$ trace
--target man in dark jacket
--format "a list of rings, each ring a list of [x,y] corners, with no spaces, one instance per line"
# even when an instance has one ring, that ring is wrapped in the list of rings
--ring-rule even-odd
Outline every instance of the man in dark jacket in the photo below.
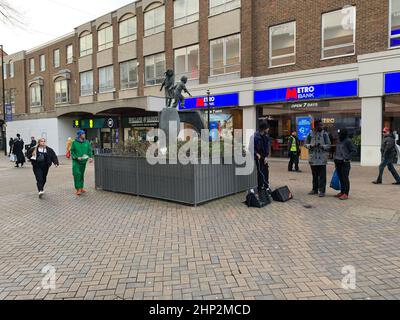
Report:
[[[258,175],[258,189],[260,190],[263,188],[269,189],[269,167],[268,163],[269,149],[269,138],[268,134],[269,130],[269,126],[267,122],[262,122],[259,127],[259,131],[255,133],[254,138],[254,153],[255,159]]]
[[[288,166],[288,170],[289,172],[293,171],[293,164],[295,167],[296,172],[301,172],[299,169],[299,162],[300,148],[299,141],[297,137],[297,133],[295,130],[291,135],[288,140],[288,153],[290,160]]]
[[[397,152],[396,148],[395,139],[389,128],[384,128],[383,133],[384,136],[381,149],[382,161],[379,167],[379,174],[377,180],[372,182],[375,184],[382,184],[383,173],[386,166],[392,174],[396,182],[393,184],[400,185],[400,177],[395,168],[393,164],[396,162],[397,156]]]
[[[23,152],[24,148],[24,142],[21,138],[20,134],[17,134],[17,138],[14,140],[13,149],[13,154],[15,154],[16,158],[17,158],[15,167],[19,167],[19,165],[20,163],[22,168],[26,160]]]
[[[10,156],[12,152],[13,154],[13,151],[14,139],[12,138],[10,138],[9,143],[9,156]]]
[[[32,136],[31,139],[31,144],[30,142],[29,148],[32,148],[36,146],[37,144],[37,140],[36,142],[35,137]]]

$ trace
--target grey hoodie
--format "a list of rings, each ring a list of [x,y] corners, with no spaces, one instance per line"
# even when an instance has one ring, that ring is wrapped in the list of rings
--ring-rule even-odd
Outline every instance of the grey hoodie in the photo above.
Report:
[[[309,162],[311,166],[317,166],[326,165],[328,160],[330,147],[331,147],[331,142],[329,136],[327,132],[323,130],[319,132],[313,129],[307,137],[305,146],[309,151]]]

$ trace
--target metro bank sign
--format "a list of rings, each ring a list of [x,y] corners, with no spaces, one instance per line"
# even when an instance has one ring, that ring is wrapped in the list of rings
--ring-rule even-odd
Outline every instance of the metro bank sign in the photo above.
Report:
[[[335,82],[331,83],[310,85],[264,90],[254,91],[254,104],[279,103],[283,103],[293,101],[302,101],[315,100],[332,99],[349,98],[358,96],[358,80],[350,80],[352,81]]]
[[[184,107],[180,103],[177,109],[181,110],[204,109],[208,109],[208,100],[211,108],[235,107],[239,105],[239,93],[235,93],[213,95],[209,97],[209,101],[207,96],[188,98],[185,99]]]

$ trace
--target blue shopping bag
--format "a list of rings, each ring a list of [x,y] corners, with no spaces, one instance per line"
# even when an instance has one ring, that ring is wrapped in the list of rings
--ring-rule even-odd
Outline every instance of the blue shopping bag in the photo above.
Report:
[[[335,168],[335,172],[334,170],[332,177],[330,184],[330,187],[335,190],[339,191],[341,190],[341,186],[338,174],[337,175],[337,171]]]

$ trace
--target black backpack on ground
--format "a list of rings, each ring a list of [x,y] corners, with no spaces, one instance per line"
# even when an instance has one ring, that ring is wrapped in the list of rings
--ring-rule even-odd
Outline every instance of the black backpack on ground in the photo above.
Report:
[[[283,186],[285,187],[281,187],[272,192],[272,197],[274,201],[282,202],[286,202],[294,198],[291,192],[287,186]]]
[[[267,190],[263,188],[258,193],[258,195],[254,190],[254,189],[249,190],[246,196],[246,200],[245,202],[248,207],[252,207],[261,208],[271,203],[271,199],[270,198]]]

